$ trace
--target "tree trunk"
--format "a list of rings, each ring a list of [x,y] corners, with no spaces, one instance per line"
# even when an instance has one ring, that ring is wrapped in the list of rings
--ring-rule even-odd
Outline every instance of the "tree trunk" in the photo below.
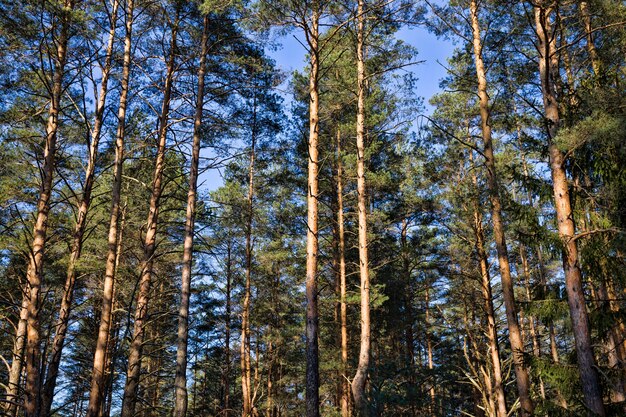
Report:
[[[479,209],[479,203],[476,199],[474,203],[474,223],[473,227],[475,236],[475,245],[480,266],[481,280],[481,287],[483,295],[485,312],[488,326],[487,336],[488,340],[494,379],[494,389],[497,405],[497,417],[506,417],[508,416],[502,373],[494,306],[491,282],[491,278],[489,270],[488,257],[485,248],[485,241],[482,214]],[[472,168],[472,180],[474,187],[478,187],[478,180],[475,174],[476,170]],[[473,155],[470,150],[470,159],[473,163]]]
[[[133,417],[137,400],[137,392],[139,384],[143,346],[153,270],[160,199],[162,192],[162,183],[165,160],[167,131],[171,96],[175,67],[176,46],[178,31],[179,15],[178,11],[172,28],[170,50],[167,65],[162,106],[159,123],[158,140],[157,150],[148,215],[146,225],[146,233],[143,244],[144,249],[138,295],[132,337],[129,352],[127,370],[127,378],[124,390],[121,417]]]
[[[230,321],[231,315],[231,290],[232,274],[231,267],[232,263],[231,256],[231,244],[229,240],[227,249],[226,294],[225,342],[225,365],[224,392],[223,415],[226,417],[230,416],[230,382],[231,366],[230,347],[231,325]]]
[[[347,321],[346,284],[345,243],[345,230],[343,198],[343,166],[342,159],[341,134],[338,129],[337,134],[337,218],[338,242],[337,249],[338,265],[340,306],[339,310],[340,332],[341,365],[340,378],[340,408],[342,417],[349,417],[350,413],[350,390],[347,378],[348,372],[348,344]]]
[[[593,34],[593,30],[591,20],[591,14],[589,10],[589,6],[587,1],[579,1],[579,9],[585,30],[587,45],[587,49],[592,66],[593,71],[595,76],[598,77],[601,75],[601,64],[597,52],[594,41]]]
[[[554,93],[551,67],[555,66],[556,75],[556,47],[549,18],[550,10],[535,5],[534,9],[536,32],[538,37],[539,69],[549,143],[548,150],[556,211],[558,232],[563,245],[562,255],[569,309],[572,322],[580,375],[585,404],[591,412],[601,416],[605,415],[599,378],[596,370],[589,323],[582,282],[582,276],[578,256],[578,249],[574,238],[575,230],[567,177],[565,169],[565,156],[554,142],[560,123],[560,117],[557,98]]]
[[[357,12],[357,85],[358,92],[356,126],[357,160],[358,225],[360,286],[360,312],[361,326],[359,359],[356,373],[352,383],[352,390],[356,413],[362,417],[367,417],[369,413],[368,400],[366,394],[366,386],[370,355],[370,314],[369,269],[367,239],[367,209],[365,171],[365,75],[364,48],[364,0],[359,0]]]
[[[65,0],[62,9],[61,27],[56,46],[55,56],[50,57],[54,64],[52,86],[44,146],[44,155],[43,165],[40,172],[42,180],[37,204],[36,219],[33,231],[33,238],[26,275],[28,284],[27,291],[26,322],[26,343],[24,357],[26,373],[24,413],[25,417],[38,417],[40,413],[41,389],[40,375],[41,363],[40,338],[40,323],[41,295],[43,276],[43,259],[45,248],[55,163],[58,121],[60,111],[67,52],[67,47],[70,34],[71,15],[74,7],[74,0]]]
[[[478,13],[477,0],[471,0],[470,9],[473,37],[474,58],[477,78],[482,135],[484,146],[484,153],[487,172],[487,181],[492,212],[492,220],[501,278],[504,301],[509,332],[509,339],[513,355],[513,360],[520,403],[520,413],[522,417],[532,415],[534,406],[530,396],[530,381],[528,373],[523,361],[524,348],[519,326],[516,309],[513,283],[511,275],[503,221],[501,215],[501,204],[499,194],[499,185],[496,170],[491,134],[489,100],[487,90],[487,83],[482,54],[482,44]]]
[[[86,417],[98,417],[102,405],[105,382],[106,363],[105,358],[111,325],[112,313],[113,291],[115,278],[118,241],[122,176],[124,157],[125,121],[128,97],[131,62],[131,53],[134,0],[127,0],[126,7],[125,35],[120,99],[117,118],[118,122],[115,147],[114,176],[112,188],[112,201],[110,221],[108,236],[108,249],[103,289],[101,315],[94,357],[88,407]]]
[[[87,216],[91,201],[91,195],[95,179],[96,160],[103,122],[108,83],[111,67],[119,0],[113,0],[111,16],[111,21],[104,65],[102,69],[102,76],[99,94],[97,100],[88,159],[82,196],[79,206],[73,236],[72,248],[66,272],[66,279],[58,317],[55,328],[56,332],[52,344],[51,353],[41,400],[41,415],[44,417],[50,414],[61,358],[70,318],[76,278],[76,265],[80,257],[87,220]]]
[[[242,312],[242,324],[241,337],[240,356],[242,392],[242,417],[251,417],[254,409],[251,381],[251,358],[250,335],[250,310],[252,262],[252,232],[253,212],[254,190],[254,178],[256,139],[257,130],[256,129],[256,95],[255,93],[253,108],[253,122],[251,134],[251,140],[249,161],[248,182],[248,189],[246,213],[246,233],[245,256],[245,285]]]
[[[609,368],[617,373],[617,376],[611,378],[612,382],[611,397],[614,402],[621,402],[626,401],[626,397],[622,378],[620,354],[619,356],[620,349],[617,342],[618,338],[617,333],[613,327],[607,333],[605,337],[606,340],[605,345]],[[606,285],[605,283],[601,281],[598,286],[596,299],[598,303],[598,308],[603,308],[602,305],[608,305],[610,300]]]
[[[193,245],[194,237],[198,178],[201,141],[201,133],[204,99],[204,87],[206,67],[206,58],[208,51],[208,40],[209,18],[207,13],[203,20],[203,30],[201,44],[201,52],[198,73],[198,78],[192,149],[192,155],[190,168],[185,227],[181,283],[181,299],[178,320],[176,365],[175,384],[175,394],[174,417],[186,417],[188,404],[187,385],[187,356],[191,281],[193,258]]]
[[[425,293],[425,331],[427,350],[428,368],[430,372],[430,380],[429,394],[430,398],[429,411],[430,415],[435,415],[436,397],[434,377],[433,369],[434,370],[433,352],[432,339],[429,327],[430,327],[430,296],[429,291],[430,289],[427,285]]]
[[[6,388],[6,402],[4,405],[5,414],[10,417],[14,417],[17,411],[17,407],[19,400],[19,392],[23,361],[24,350],[26,343],[26,333],[27,323],[28,305],[29,299],[24,293],[20,309],[20,313],[16,329],[16,334],[13,349],[11,366],[9,370],[9,376]]]
[[[309,92],[310,99],[309,106],[308,174],[307,195],[307,222],[306,271],[306,376],[306,417],[319,417],[319,372],[318,339],[319,329],[317,275],[318,241],[318,146],[319,124],[319,51],[318,47],[319,35],[319,5],[314,2],[308,36],[310,59]]]

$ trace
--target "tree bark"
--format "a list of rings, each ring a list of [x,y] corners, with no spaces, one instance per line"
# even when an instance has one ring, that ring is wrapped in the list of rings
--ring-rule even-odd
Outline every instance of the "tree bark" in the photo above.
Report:
[[[350,413],[350,390],[347,378],[348,372],[348,344],[347,321],[346,284],[345,241],[345,230],[343,196],[343,171],[341,137],[339,129],[337,132],[337,194],[337,225],[338,241],[337,248],[339,283],[339,303],[340,339],[341,358],[340,385],[341,389],[340,394],[340,408],[342,417],[349,417]]]
[[[105,359],[112,317],[113,290],[115,278],[119,228],[121,188],[124,156],[125,124],[131,64],[132,28],[133,22],[134,0],[127,0],[126,7],[125,35],[120,97],[117,117],[118,121],[115,146],[114,177],[112,187],[112,201],[110,221],[108,236],[108,249],[103,290],[101,314],[94,356],[88,407],[86,417],[98,417],[102,405],[105,382],[106,363]]]
[[[477,2],[476,0],[472,0],[470,4],[470,10],[472,27],[474,56],[478,86],[479,103],[481,119],[481,126],[484,149],[485,162],[487,170],[487,181],[492,212],[492,219],[502,285],[503,294],[509,333],[509,339],[513,355],[513,360],[520,403],[520,416],[524,417],[532,415],[534,406],[530,396],[530,379],[523,361],[524,348],[519,325],[515,303],[514,288],[510,270],[509,260],[503,221],[501,215],[501,203],[498,189],[499,185],[496,171],[492,140],[491,135],[489,99],[487,91],[487,80],[482,55],[482,44]]]
[[[569,188],[565,167],[565,156],[554,141],[560,126],[560,115],[557,98],[554,93],[553,78],[557,76],[556,69],[556,47],[549,16],[553,10],[534,5],[535,27],[538,39],[539,71],[548,137],[548,148],[558,230],[563,247],[562,256],[568,302],[572,323],[584,399],[585,404],[591,412],[601,416],[605,415],[601,386],[595,366],[595,360],[592,346],[589,321],[587,313],[576,241],[573,238],[575,233]],[[553,66],[556,74],[551,74]]]
[[[494,389],[497,406],[497,417],[506,417],[508,416],[502,373],[495,313],[487,253],[485,249],[485,241],[483,225],[483,217],[480,211],[478,199],[474,203],[474,223],[473,227],[475,236],[475,246],[480,267],[481,279],[481,287],[483,295],[485,312],[488,326],[487,336],[488,340],[494,379]],[[472,169],[472,181],[475,188],[478,188],[478,179],[475,173],[476,169]],[[473,163],[473,155],[470,150],[470,159]]]
[[[170,50],[167,65],[162,106],[159,123],[158,140],[156,157],[148,215],[146,223],[146,233],[143,244],[144,249],[135,316],[133,331],[129,352],[127,370],[127,378],[124,390],[121,417],[134,417],[141,367],[142,353],[147,317],[147,312],[150,299],[150,289],[153,272],[154,257],[156,248],[156,236],[158,221],[160,199],[162,192],[162,184],[165,161],[168,120],[175,67],[176,48],[179,19],[179,10],[177,10],[171,33]]]
[[[579,1],[579,9],[585,30],[587,46],[587,49],[592,66],[593,71],[595,76],[598,77],[601,75],[601,63],[599,58],[597,52],[594,41],[593,35],[593,31],[591,19],[591,14],[589,10],[589,6],[587,1]]]
[[[37,203],[36,220],[33,231],[33,239],[28,261],[27,278],[26,334],[27,336],[24,357],[26,373],[24,411],[24,417],[39,417],[41,402],[41,375],[40,324],[41,294],[43,278],[43,260],[45,248],[54,172],[57,143],[58,120],[61,108],[61,96],[63,92],[63,82],[67,57],[67,47],[70,36],[70,28],[75,0],[64,0],[61,12],[61,26],[58,38],[55,43],[56,47],[55,55],[50,57],[54,64],[50,101],[44,146],[43,163],[40,174],[42,179]]]
[[[246,232],[245,255],[245,283],[243,304],[242,311],[242,325],[241,334],[240,357],[242,392],[242,417],[251,417],[254,409],[251,381],[251,367],[250,326],[250,312],[252,261],[252,234],[253,212],[254,190],[254,179],[256,140],[256,136],[257,132],[256,128],[256,93],[254,93],[253,116],[253,123],[251,131],[251,140],[249,161],[248,180],[248,191],[246,203]]]
[[[186,417],[188,404],[187,385],[187,358],[191,280],[193,261],[193,247],[195,224],[197,193],[197,186],[201,140],[201,131],[204,101],[204,88],[206,68],[206,61],[208,50],[208,40],[209,18],[207,13],[203,20],[203,30],[201,44],[201,52],[198,73],[198,78],[192,149],[192,155],[190,167],[183,252],[181,284],[181,298],[178,319],[176,364],[174,417]]]
[[[305,397],[306,407],[306,417],[319,417],[319,361],[318,342],[319,328],[317,274],[318,242],[318,170],[319,98],[319,4],[315,0],[312,8],[311,19],[308,37],[310,57],[309,93],[310,100],[309,107],[308,175],[307,188],[307,226],[306,267],[306,391]]]
[[[225,363],[224,392],[223,415],[226,417],[230,416],[230,382],[231,366],[230,347],[231,325],[230,321],[231,315],[231,289],[232,275],[231,244],[229,239],[227,250],[226,279],[226,309],[225,332]]]
[[[364,48],[364,0],[359,0],[357,12],[357,106],[356,127],[357,161],[358,225],[359,255],[360,287],[360,316],[361,326],[359,359],[356,373],[352,383],[352,390],[356,413],[362,417],[367,417],[369,413],[368,400],[366,394],[366,386],[370,356],[370,296],[369,267],[367,241],[367,208],[365,170],[365,75]]]
[[[91,201],[91,196],[95,179],[96,160],[103,122],[108,83],[111,67],[119,0],[113,0],[109,33],[104,64],[102,68],[102,78],[95,112],[87,165],[85,173],[85,180],[81,200],[79,204],[76,222],[74,229],[72,247],[66,273],[66,278],[57,321],[55,326],[56,332],[52,344],[51,353],[41,399],[41,415],[44,417],[50,414],[60,364],[71,313],[76,279],[76,266],[81,254],[84,234],[87,222],[87,216]]]
[[[6,399],[7,401],[4,405],[5,414],[10,417],[14,417],[17,412],[17,406],[19,399],[19,391],[22,372],[23,358],[27,334],[26,335],[28,307],[29,299],[24,293],[20,309],[20,314],[18,320],[12,355],[12,359],[6,391]]]

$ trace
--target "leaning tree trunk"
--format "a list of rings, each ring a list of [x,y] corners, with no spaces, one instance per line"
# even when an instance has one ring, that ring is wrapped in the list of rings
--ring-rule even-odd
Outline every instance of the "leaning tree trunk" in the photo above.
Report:
[[[122,404],[121,417],[133,417],[136,407],[141,365],[143,344],[144,340],[148,306],[150,299],[150,288],[152,280],[160,199],[163,187],[162,183],[165,163],[167,128],[175,66],[176,47],[178,31],[179,16],[177,15],[172,28],[170,50],[167,65],[162,106],[159,122],[158,141],[156,157],[148,215],[146,223],[146,233],[143,244],[144,251],[141,266],[141,274],[134,319],[133,332],[128,356],[127,375]]]
[[[67,56],[67,48],[70,35],[70,27],[75,0],[65,0],[61,12],[61,26],[58,38],[55,43],[56,47],[55,56],[50,57],[54,64],[50,103],[43,154],[44,158],[41,173],[42,180],[37,204],[36,219],[33,232],[33,240],[29,256],[26,276],[28,285],[27,294],[28,301],[26,311],[26,342],[24,358],[26,373],[24,412],[25,417],[38,417],[40,413],[41,397],[41,390],[40,372],[41,368],[40,333],[40,323],[41,295],[43,276],[43,259],[45,248],[53,180],[57,142],[57,135],[59,124],[58,120],[61,108],[61,96],[63,92],[63,81]]]
[[[319,417],[319,350],[318,346],[319,324],[317,279],[318,237],[318,195],[319,191],[318,178],[318,172],[319,100],[319,18],[318,3],[314,2],[308,36],[310,53],[309,96],[309,125],[308,158],[307,205],[307,227],[306,264],[306,391],[305,397],[306,407],[306,417]]]
[[[206,59],[208,51],[208,39],[209,19],[208,14],[204,17],[201,45],[201,52],[198,73],[197,95],[195,112],[192,151],[187,202],[181,284],[181,299],[178,320],[175,389],[174,417],[186,417],[188,404],[187,385],[187,357],[191,280],[193,257],[193,247],[196,211],[197,187],[201,141],[201,133],[204,99],[204,87],[206,68]]]
[[[478,13],[477,0],[471,0],[470,5],[470,10],[473,38],[474,57],[478,86],[479,105],[481,118],[481,124],[488,187],[492,213],[493,230],[498,259],[511,348],[513,352],[513,360],[520,403],[520,416],[532,416],[534,406],[530,396],[530,380],[528,372],[523,360],[524,348],[518,321],[515,302],[514,289],[510,268],[503,221],[501,214],[501,203],[499,195],[499,185],[496,170],[491,134],[489,100],[487,90],[487,80],[482,55],[482,44]]]
[[[89,399],[86,417],[98,417],[101,411],[106,381],[106,358],[107,344],[111,327],[113,295],[113,290],[115,278],[119,228],[121,190],[124,155],[125,124],[129,85],[131,62],[132,33],[134,0],[126,0],[126,9],[125,34],[121,86],[121,90],[117,117],[118,121],[115,146],[114,176],[112,188],[112,200],[110,222],[108,236],[108,248],[103,289],[101,314],[94,356]]]
[[[76,222],[74,229],[72,247],[66,273],[66,278],[58,317],[55,328],[56,332],[52,344],[46,378],[42,394],[41,413],[44,417],[49,415],[53,399],[60,364],[71,313],[76,277],[76,266],[81,254],[84,234],[87,222],[87,216],[91,201],[91,196],[95,179],[96,160],[98,152],[98,147],[103,123],[106,97],[108,89],[108,81],[110,73],[119,0],[113,0],[108,41],[107,45],[105,61],[102,67],[102,76],[100,90],[97,100],[88,159],[85,176],[82,198],[79,204]]]
[[[357,12],[357,85],[358,92],[356,126],[357,160],[358,227],[360,286],[360,310],[361,326],[359,359],[356,373],[352,383],[352,391],[355,405],[355,409],[360,416],[365,417],[369,415],[368,401],[366,395],[366,385],[370,355],[370,292],[368,252],[367,243],[367,209],[365,171],[365,76],[364,49],[364,0],[359,0]]]
[[[565,164],[565,156],[554,141],[560,127],[560,114],[557,97],[554,91],[552,71],[557,69],[557,52],[549,15],[552,11],[536,5],[534,11],[536,32],[538,39],[538,51],[539,71],[548,137],[548,148],[558,231],[563,247],[562,256],[568,302],[572,323],[584,401],[589,410],[597,415],[604,416],[605,412],[599,378],[596,370],[594,354],[591,340],[590,327],[584,294],[577,244],[575,238],[575,228]]]

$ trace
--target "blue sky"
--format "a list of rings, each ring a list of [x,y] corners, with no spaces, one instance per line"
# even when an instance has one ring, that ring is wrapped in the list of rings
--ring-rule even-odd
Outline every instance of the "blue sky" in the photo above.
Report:
[[[408,29],[404,28],[396,34],[398,38],[415,47],[418,51],[417,59],[425,62],[409,67],[408,70],[414,73],[418,79],[416,93],[424,99],[425,113],[430,114],[431,109],[427,102],[432,96],[440,91],[439,86],[440,80],[446,76],[445,66],[447,60],[452,54],[454,47],[450,41],[438,38],[422,27]],[[289,75],[295,70],[301,70],[307,65],[305,49],[296,38],[300,34],[295,31],[276,40],[280,47],[274,50],[268,48],[267,54],[275,60],[278,68]],[[204,173],[200,178],[202,182],[201,188],[206,191],[214,190],[223,184],[219,170],[215,169]]]

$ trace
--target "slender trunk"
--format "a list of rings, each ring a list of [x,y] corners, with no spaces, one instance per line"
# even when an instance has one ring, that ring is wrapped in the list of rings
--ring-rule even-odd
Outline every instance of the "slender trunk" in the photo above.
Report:
[[[108,335],[105,357],[105,373],[104,387],[102,397],[104,402],[101,407],[100,412],[100,416],[108,417],[110,414],[114,378],[115,360],[116,359],[115,352],[120,330],[120,322],[115,320],[115,311],[118,306],[118,301],[116,297],[117,293],[117,283],[114,282],[112,293],[112,303],[111,320],[113,329]],[[122,251],[123,238],[126,222],[127,198],[125,203],[121,210],[119,231],[117,243],[115,266],[115,276],[117,277]]]
[[[530,275],[530,271],[526,249],[523,243],[520,242],[519,250],[522,266],[526,296],[526,300],[529,304],[532,301]],[[541,356],[541,346],[538,334],[536,328],[536,319],[533,315],[529,315],[528,319],[529,321],[529,328],[533,349],[533,353],[535,357],[540,358]],[[540,395],[544,401],[546,397],[545,392],[545,388],[542,377],[538,375]]]
[[[318,340],[319,328],[317,276],[318,240],[318,146],[319,124],[319,52],[318,48],[319,34],[319,5],[314,1],[308,37],[310,50],[309,101],[309,127],[308,158],[307,211],[306,281],[306,399],[306,417],[319,417],[319,363]]]
[[[27,317],[28,309],[28,297],[24,293],[21,305],[20,312],[16,329],[16,333],[12,355],[12,360],[9,374],[8,383],[6,387],[6,402],[4,405],[5,414],[10,417],[15,417],[17,410],[17,406],[19,399],[19,393],[20,381],[22,373],[23,357],[26,340]]]
[[[405,365],[408,369],[408,379],[410,384],[407,385],[407,395],[411,396],[412,389],[416,382],[415,378],[416,374],[415,369],[415,345],[413,329],[414,316],[413,309],[413,293],[412,276],[410,262],[410,250],[407,242],[407,238],[409,223],[406,218],[403,218],[401,228],[401,240],[402,254],[403,270],[406,282],[405,283],[403,298],[406,320],[404,332]],[[417,409],[414,401],[410,400],[410,415],[413,417],[417,415]]]
[[[125,39],[124,43],[123,64],[118,113],[117,117],[118,121],[115,146],[114,177],[112,187],[112,201],[110,221],[108,236],[108,249],[103,289],[101,315],[93,363],[89,401],[86,417],[98,417],[102,405],[105,382],[106,363],[105,359],[108,339],[111,327],[113,294],[113,290],[115,278],[118,242],[122,175],[124,156],[125,124],[131,65],[131,48],[134,0],[127,0],[126,4]]]
[[[204,86],[206,67],[206,58],[208,51],[208,39],[209,19],[207,14],[203,20],[203,31],[201,43],[201,52],[198,73],[198,78],[192,149],[192,155],[190,169],[187,203],[183,252],[181,286],[181,297],[178,320],[175,389],[174,417],[186,417],[188,404],[187,385],[187,358],[189,314],[192,269],[193,259],[193,246],[195,223],[197,192],[197,183],[199,168],[199,161],[201,141],[201,133],[204,99]]]
[[[109,75],[111,69],[113,48],[119,1],[113,0],[110,28],[105,60],[102,70],[102,76],[99,94],[97,100],[88,158],[82,197],[79,204],[76,222],[74,230],[72,248],[66,272],[66,278],[58,318],[56,324],[56,331],[53,341],[41,402],[41,415],[45,417],[50,414],[61,358],[68,327],[73,300],[76,277],[76,266],[81,254],[83,240],[95,177],[96,160],[103,122]]]
[[[272,417],[273,413],[272,411],[273,407],[273,383],[272,379],[273,365],[273,359],[272,342],[271,339],[268,343],[268,359],[269,357],[268,370],[267,388],[266,417]]]
[[[509,339],[513,355],[513,360],[520,403],[520,413],[522,417],[532,415],[534,406],[530,396],[530,379],[523,360],[524,348],[518,320],[515,302],[514,289],[510,268],[503,221],[501,215],[501,204],[499,194],[499,185],[496,170],[491,134],[489,100],[487,90],[487,80],[482,55],[482,44],[478,13],[477,0],[471,0],[470,9],[473,37],[474,58],[477,77],[482,136],[484,145],[484,153],[487,172],[487,181],[492,212],[492,220],[501,278],[504,301],[509,332]]]
[[[337,132],[337,214],[338,246],[337,244],[338,255],[340,306],[339,316],[340,322],[340,340],[341,358],[340,385],[341,389],[340,398],[341,417],[349,417],[350,413],[350,390],[347,379],[348,373],[348,344],[347,321],[346,284],[345,241],[345,232],[343,196],[343,166],[342,159],[341,134],[339,130]]]
[[[231,326],[230,320],[231,316],[231,291],[232,273],[231,269],[232,265],[231,254],[231,245],[229,240],[227,250],[226,281],[226,302],[225,335],[225,365],[224,392],[223,416],[228,417],[230,413],[230,385],[231,363],[230,348]]]
[[[252,260],[252,233],[253,211],[254,189],[254,179],[256,136],[256,97],[255,95],[253,107],[253,121],[251,137],[248,178],[248,192],[246,204],[246,232],[245,255],[245,285],[242,312],[242,324],[241,337],[240,356],[242,392],[242,417],[248,417],[252,416],[254,404],[253,406],[251,379],[251,368],[250,327],[250,311]]]
[[[587,46],[587,49],[594,73],[595,76],[597,77],[601,75],[601,66],[600,62],[595,45],[593,35],[593,31],[591,19],[591,14],[589,10],[589,5],[587,1],[579,1],[579,9],[585,30]]]
[[[569,308],[572,322],[580,375],[585,404],[591,412],[601,416],[605,415],[601,386],[595,366],[595,362],[591,339],[589,320],[587,313],[576,241],[574,240],[575,230],[567,177],[565,167],[565,156],[554,141],[560,125],[560,116],[557,99],[553,89],[553,77],[556,77],[556,47],[549,16],[550,10],[535,5],[534,9],[536,30],[538,38],[539,70],[549,142],[548,150],[553,188],[558,230],[563,246],[562,254]],[[554,66],[555,75],[551,74]]]
[[[357,12],[357,88],[358,92],[356,126],[357,160],[358,225],[359,255],[360,287],[360,322],[361,327],[359,359],[356,373],[352,383],[352,390],[356,412],[362,417],[367,417],[369,413],[368,401],[366,395],[366,386],[370,356],[370,314],[369,269],[367,239],[367,209],[365,171],[365,75],[364,48],[364,0],[359,0]]]
[[[58,120],[61,106],[61,96],[63,92],[63,81],[67,56],[67,48],[70,35],[70,27],[75,0],[65,0],[61,12],[61,26],[58,38],[55,43],[56,47],[55,56],[50,57],[54,64],[50,101],[44,146],[43,158],[43,165],[40,172],[42,180],[39,193],[36,212],[36,220],[33,231],[33,238],[26,275],[28,284],[27,290],[26,323],[26,343],[24,357],[26,373],[24,411],[25,417],[38,417],[40,413],[41,397],[40,391],[41,387],[40,375],[41,363],[40,338],[40,323],[41,295],[43,276],[43,260],[45,248],[54,172],[57,143]]]
[[[607,333],[605,338],[606,340],[605,345],[609,368],[616,372],[618,376],[611,378],[612,382],[611,397],[614,402],[622,402],[626,400],[623,382],[621,376],[621,361],[619,355],[619,350],[617,341],[618,337],[613,327]],[[598,303],[598,307],[602,308],[602,304],[609,304],[609,296],[606,285],[605,283],[601,281],[598,286],[596,299]]]
[[[432,339],[429,327],[430,325],[430,300],[429,287],[427,287],[425,293],[425,329],[427,348],[428,369],[430,370],[431,380],[429,390],[430,400],[429,411],[431,415],[435,415],[435,410],[436,398],[434,377],[433,368],[434,370],[433,352]]]
[[[144,251],[141,266],[141,276],[139,286],[133,331],[129,352],[127,370],[127,378],[124,390],[121,417],[133,417],[137,400],[137,393],[139,382],[147,313],[150,296],[150,288],[152,280],[160,199],[162,192],[162,184],[166,150],[167,127],[175,66],[176,46],[178,31],[178,12],[172,28],[169,58],[168,57],[162,106],[159,123],[158,141],[154,173],[152,183],[152,188],[146,225],[146,233],[143,244]]]
[[[487,336],[488,340],[494,379],[494,389],[497,405],[497,417],[507,417],[508,413],[507,410],[500,356],[493,298],[487,253],[485,249],[485,241],[483,225],[483,218],[479,208],[479,203],[476,199],[474,203],[474,221],[475,245],[479,262],[481,275],[481,287],[483,295],[485,312],[488,326]],[[475,174],[476,170],[472,168],[472,180],[474,187],[478,187],[478,180]],[[470,151],[470,159],[473,164],[473,155]]]

